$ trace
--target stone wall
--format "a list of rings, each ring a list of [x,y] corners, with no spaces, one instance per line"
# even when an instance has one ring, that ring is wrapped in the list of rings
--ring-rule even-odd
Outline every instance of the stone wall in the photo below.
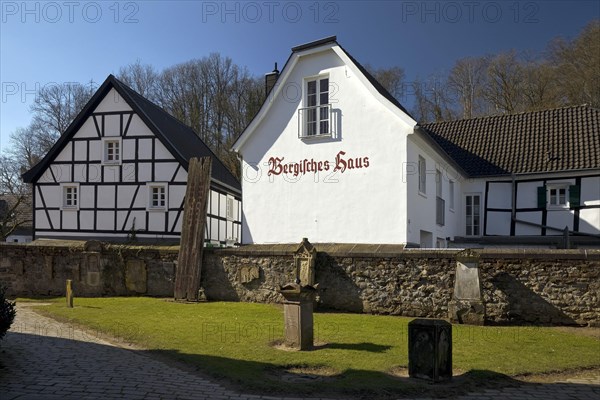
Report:
[[[358,245],[315,245],[318,251],[315,266],[315,279],[319,284],[319,308],[333,310],[395,315],[448,318],[448,303],[452,300],[457,250],[404,250],[396,246]],[[176,247],[107,245],[96,242],[71,242],[57,241],[44,244],[0,244],[0,281],[9,286],[9,295],[64,295],[66,279],[73,279],[75,296],[140,295],[170,297],[173,293],[174,274],[178,252]],[[600,325],[600,250],[512,250],[476,250],[480,257],[480,278],[487,323],[515,323]],[[283,301],[277,288],[295,280],[294,253],[299,245],[273,245],[211,250],[205,250],[201,282],[208,300],[260,302],[274,303]]]
[[[173,296],[173,279],[178,251],[175,247],[109,245],[94,241],[39,241],[34,244],[0,244],[0,282],[8,286],[8,295],[17,296],[64,296],[66,279],[71,279],[75,296],[113,296],[132,295]]]
[[[422,317],[448,318],[448,303],[452,300],[456,263],[454,257],[458,251],[449,250],[391,249],[380,246],[362,247],[350,246],[315,245],[319,251],[316,262],[316,280],[319,284],[319,307],[343,311]],[[487,323],[517,323],[583,325],[600,325],[600,250],[498,250],[477,250],[480,255],[480,276]],[[203,284],[209,299],[223,299],[235,301],[279,302],[283,299],[277,294],[278,287],[294,280],[293,252],[297,245],[275,245],[271,246],[248,246],[237,249],[225,249],[206,253],[203,275]]]

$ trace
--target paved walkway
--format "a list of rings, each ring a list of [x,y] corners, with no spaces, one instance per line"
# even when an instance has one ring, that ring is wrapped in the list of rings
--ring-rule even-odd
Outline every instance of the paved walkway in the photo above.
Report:
[[[174,399],[247,400],[253,399],[286,400],[280,397],[248,395],[236,393],[198,374],[167,364],[121,345],[108,342],[98,335],[83,331],[36,314],[26,306],[18,305],[17,319],[0,345],[0,400],[30,400],[45,399],[49,400],[114,399]],[[530,399],[564,400],[569,399],[600,400],[600,376],[598,380],[549,384],[525,384],[519,387],[485,391],[460,397],[461,400]]]

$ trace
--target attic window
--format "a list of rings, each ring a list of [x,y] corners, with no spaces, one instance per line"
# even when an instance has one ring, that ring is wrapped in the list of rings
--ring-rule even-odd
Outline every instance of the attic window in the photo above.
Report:
[[[299,137],[303,138],[320,137],[325,136],[330,137],[332,132],[331,125],[331,105],[329,102],[329,76],[314,78],[306,81],[305,88],[305,107],[299,110]]]
[[[110,139],[103,139],[103,164],[121,164],[121,140],[112,138]]]

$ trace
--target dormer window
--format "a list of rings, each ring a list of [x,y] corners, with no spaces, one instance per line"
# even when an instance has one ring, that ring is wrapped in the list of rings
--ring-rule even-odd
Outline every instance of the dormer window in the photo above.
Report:
[[[312,79],[306,81],[305,94],[306,92],[305,101],[306,107],[300,109],[299,116],[299,137],[304,138],[324,136],[331,136],[331,106],[329,103],[329,77],[320,77]]]

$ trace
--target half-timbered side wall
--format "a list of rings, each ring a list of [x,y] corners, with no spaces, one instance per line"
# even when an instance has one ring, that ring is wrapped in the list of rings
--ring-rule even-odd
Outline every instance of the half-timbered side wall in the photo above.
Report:
[[[575,176],[564,174],[557,174],[549,175],[543,178],[519,179],[514,182],[515,201],[515,220],[511,219],[513,184],[512,180],[490,180],[485,183],[485,210],[484,231],[485,235],[522,236],[543,236],[560,235],[566,226],[569,231],[600,235],[600,173]]]
[[[118,239],[126,239],[132,237],[163,240],[176,239],[180,237],[187,177],[187,171],[116,91],[112,89],[36,182],[34,191],[35,227],[36,237],[88,237]],[[210,196],[205,240],[217,244],[232,240],[237,243],[240,239],[241,227],[240,223],[241,205],[239,197],[233,197],[213,183]]]

